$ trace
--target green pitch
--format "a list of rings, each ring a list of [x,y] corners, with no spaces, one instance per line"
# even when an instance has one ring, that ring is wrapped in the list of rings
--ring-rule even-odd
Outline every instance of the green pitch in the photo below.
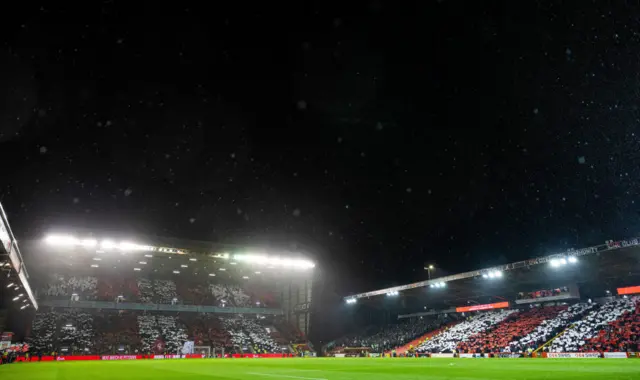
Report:
[[[589,380],[640,379],[640,359],[431,359],[347,358],[337,359],[329,358],[297,359],[230,359],[152,360],[130,361],[18,363],[0,366],[0,378],[28,380],[155,380],[241,379],[246,380],[259,379],[276,380],[387,380],[431,379],[444,380],[500,379],[511,380],[567,380],[572,379]]]

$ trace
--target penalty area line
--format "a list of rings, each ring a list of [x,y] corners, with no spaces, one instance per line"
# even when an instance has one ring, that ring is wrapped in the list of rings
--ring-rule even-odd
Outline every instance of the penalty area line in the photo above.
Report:
[[[325,378],[318,378],[304,377],[288,375],[277,374],[261,373],[252,372],[248,372],[247,374],[252,375],[268,377],[285,378],[297,379],[304,380],[329,380]]]

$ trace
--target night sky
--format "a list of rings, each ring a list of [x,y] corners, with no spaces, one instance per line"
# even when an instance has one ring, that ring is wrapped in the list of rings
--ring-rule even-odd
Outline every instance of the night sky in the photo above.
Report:
[[[424,279],[423,263],[435,263],[439,274],[458,272],[638,235],[638,185],[640,158],[640,8],[636,2],[614,2],[618,9],[597,1],[559,2],[422,1],[414,3],[376,0],[368,2],[207,2],[207,6],[182,2],[92,1],[59,6],[49,2],[16,1],[0,16],[0,196],[18,238],[39,237],[51,228],[80,226],[93,229],[241,244],[267,242],[291,249],[308,247],[339,295]]]

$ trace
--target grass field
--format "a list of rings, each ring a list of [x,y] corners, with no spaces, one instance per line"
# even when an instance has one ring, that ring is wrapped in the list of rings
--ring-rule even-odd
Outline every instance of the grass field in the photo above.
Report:
[[[0,367],[0,378],[26,380],[129,380],[226,379],[339,380],[380,380],[436,379],[459,380],[482,379],[536,380],[599,379],[640,379],[640,359],[490,359],[394,359],[352,358],[336,359],[330,358],[296,359],[247,359],[163,360],[122,361],[17,363]]]

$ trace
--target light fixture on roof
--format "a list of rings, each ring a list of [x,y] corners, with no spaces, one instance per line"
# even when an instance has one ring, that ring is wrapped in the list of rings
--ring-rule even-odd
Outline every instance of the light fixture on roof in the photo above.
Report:
[[[15,297],[11,300],[14,301],[14,302],[18,300],[20,297],[18,296]]]
[[[357,299],[355,298],[350,298],[346,300],[346,303],[349,304],[353,304],[357,303]]]
[[[198,260],[195,258],[190,258],[189,260],[194,262]]]
[[[140,261],[139,264],[144,265],[148,264],[147,263],[146,261]]]
[[[182,268],[186,268],[189,266],[185,264],[182,264],[181,266]]]
[[[99,266],[98,264],[91,264],[91,267],[96,268],[100,267]]]
[[[23,305],[23,306],[19,308],[22,310],[28,307],[30,305]]]
[[[76,293],[72,293],[72,296],[78,296],[78,294]]]
[[[141,268],[133,268],[135,272],[136,271],[141,271]]]
[[[233,262],[230,262],[231,265],[235,265],[238,263],[231,261]]]
[[[173,272],[174,274],[178,274],[181,272],[177,270],[174,270]]]
[[[574,264],[578,262],[578,260],[575,256],[571,256],[568,258],[568,262]]]
[[[213,273],[210,273],[209,276],[213,277],[217,276]]]
[[[219,268],[219,271],[226,271],[226,269],[224,268]]]
[[[7,286],[7,288],[9,288],[15,285],[14,283],[9,283]]]
[[[248,276],[244,276],[241,278],[245,279],[249,279],[249,277]]]
[[[394,296],[398,296],[399,294],[399,292],[397,291],[390,291],[392,292],[388,292],[386,295],[390,297]]]
[[[80,241],[80,245],[89,248],[97,246],[97,240],[93,239],[84,239]]]
[[[144,256],[148,258],[152,258],[154,256],[150,254],[145,254]]]
[[[98,257],[94,257],[93,260],[96,261],[101,261],[102,259]]]
[[[255,274],[261,274],[261,272],[260,271],[256,271]]]

